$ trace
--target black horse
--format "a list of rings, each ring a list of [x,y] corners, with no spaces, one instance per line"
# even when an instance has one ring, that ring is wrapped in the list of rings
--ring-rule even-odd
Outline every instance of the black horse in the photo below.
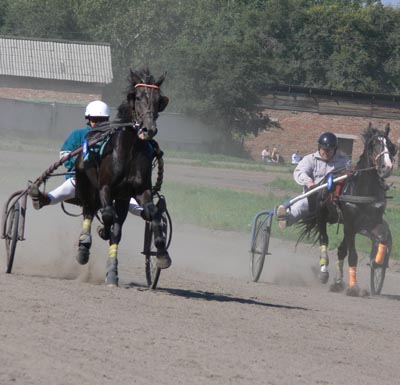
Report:
[[[143,207],[142,217],[146,220],[151,221],[154,232],[155,245],[157,249],[157,263],[159,268],[166,268],[170,266],[171,260],[166,249],[166,243],[162,228],[161,216],[166,207],[159,207],[153,203],[152,188],[152,163],[155,156],[159,156],[160,151],[153,138],[157,132],[156,121],[160,112],[164,110],[168,103],[168,98],[161,95],[160,87],[165,78],[165,73],[157,80],[152,76],[147,67],[137,71],[130,70],[129,85],[126,99],[118,108],[117,120],[111,124],[103,124],[99,129],[89,133],[91,139],[97,135],[101,135],[107,138],[102,144],[101,154],[96,157],[83,153],[78,158],[76,164],[76,194],[83,207],[83,227],[80,235],[77,259],[80,264],[84,264],[88,262],[91,243],[91,222],[99,209],[104,227],[99,229],[99,235],[104,239],[109,241],[109,252],[107,264],[106,279],[107,286],[118,286],[118,245],[121,239],[122,227],[128,212],[130,198],[134,197]]]
[[[327,224],[339,223],[343,224],[344,237],[338,249],[337,275],[332,289],[336,291],[344,289],[343,274],[344,259],[348,254],[349,274],[349,295],[358,295],[359,291],[356,276],[358,260],[355,244],[355,238],[357,234],[367,235],[373,241],[373,245],[379,245],[385,248],[388,241],[390,231],[387,224],[383,218],[386,206],[386,192],[389,188],[385,182],[386,178],[390,176],[393,166],[393,159],[398,149],[389,139],[390,128],[388,123],[384,131],[372,127],[371,122],[368,127],[362,134],[364,149],[354,170],[348,172],[348,177],[338,184],[332,185],[330,189],[324,189],[310,197],[310,207],[315,207],[315,213],[300,223],[303,229],[299,239],[306,237],[315,237],[320,244],[322,254],[326,253],[328,243]]]

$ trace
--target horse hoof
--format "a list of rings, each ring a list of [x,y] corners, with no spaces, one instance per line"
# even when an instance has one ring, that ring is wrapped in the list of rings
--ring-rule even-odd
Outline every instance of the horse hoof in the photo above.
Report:
[[[78,248],[78,253],[76,257],[77,262],[81,265],[84,265],[88,263],[90,252],[88,247],[83,244],[80,244]]]
[[[343,291],[345,287],[344,283],[341,279],[340,281],[335,281],[330,287],[330,291],[333,292],[339,293]]]
[[[109,240],[110,239],[107,235],[103,226],[98,226],[97,231],[97,232],[101,239],[105,240]]]
[[[108,287],[118,287],[119,278],[115,272],[108,272],[106,276],[105,282]]]
[[[348,288],[346,292],[346,294],[347,296],[358,297],[360,296],[360,288],[356,285],[353,286]]]
[[[320,271],[319,274],[319,279],[322,284],[326,284],[328,282],[329,278],[329,272],[327,271]]]
[[[157,255],[157,267],[161,269],[165,269],[170,267],[172,263],[172,261],[168,253],[166,252],[163,254]]]
[[[369,294],[368,290],[364,289],[362,289],[360,293],[360,296],[363,297],[369,297],[370,293]]]

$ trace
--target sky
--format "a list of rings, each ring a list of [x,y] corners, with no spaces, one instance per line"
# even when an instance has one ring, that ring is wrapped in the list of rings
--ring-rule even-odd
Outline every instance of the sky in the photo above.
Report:
[[[382,0],[382,3],[385,5],[400,6],[400,0]]]

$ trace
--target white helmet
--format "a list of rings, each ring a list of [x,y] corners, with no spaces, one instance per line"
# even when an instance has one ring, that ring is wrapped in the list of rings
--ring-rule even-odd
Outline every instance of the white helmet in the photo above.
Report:
[[[85,114],[85,118],[88,119],[92,117],[110,117],[110,110],[107,104],[102,101],[98,100],[89,103],[86,108]]]

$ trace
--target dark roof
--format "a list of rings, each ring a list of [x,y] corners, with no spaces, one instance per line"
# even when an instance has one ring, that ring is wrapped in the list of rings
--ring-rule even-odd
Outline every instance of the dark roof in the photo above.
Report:
[[[111,48],[109,44],[66,41],[58,41],[27,39],[7,37],[0,37],[0,75],[14,76],[47,79],[107,84],[112,82]]]

